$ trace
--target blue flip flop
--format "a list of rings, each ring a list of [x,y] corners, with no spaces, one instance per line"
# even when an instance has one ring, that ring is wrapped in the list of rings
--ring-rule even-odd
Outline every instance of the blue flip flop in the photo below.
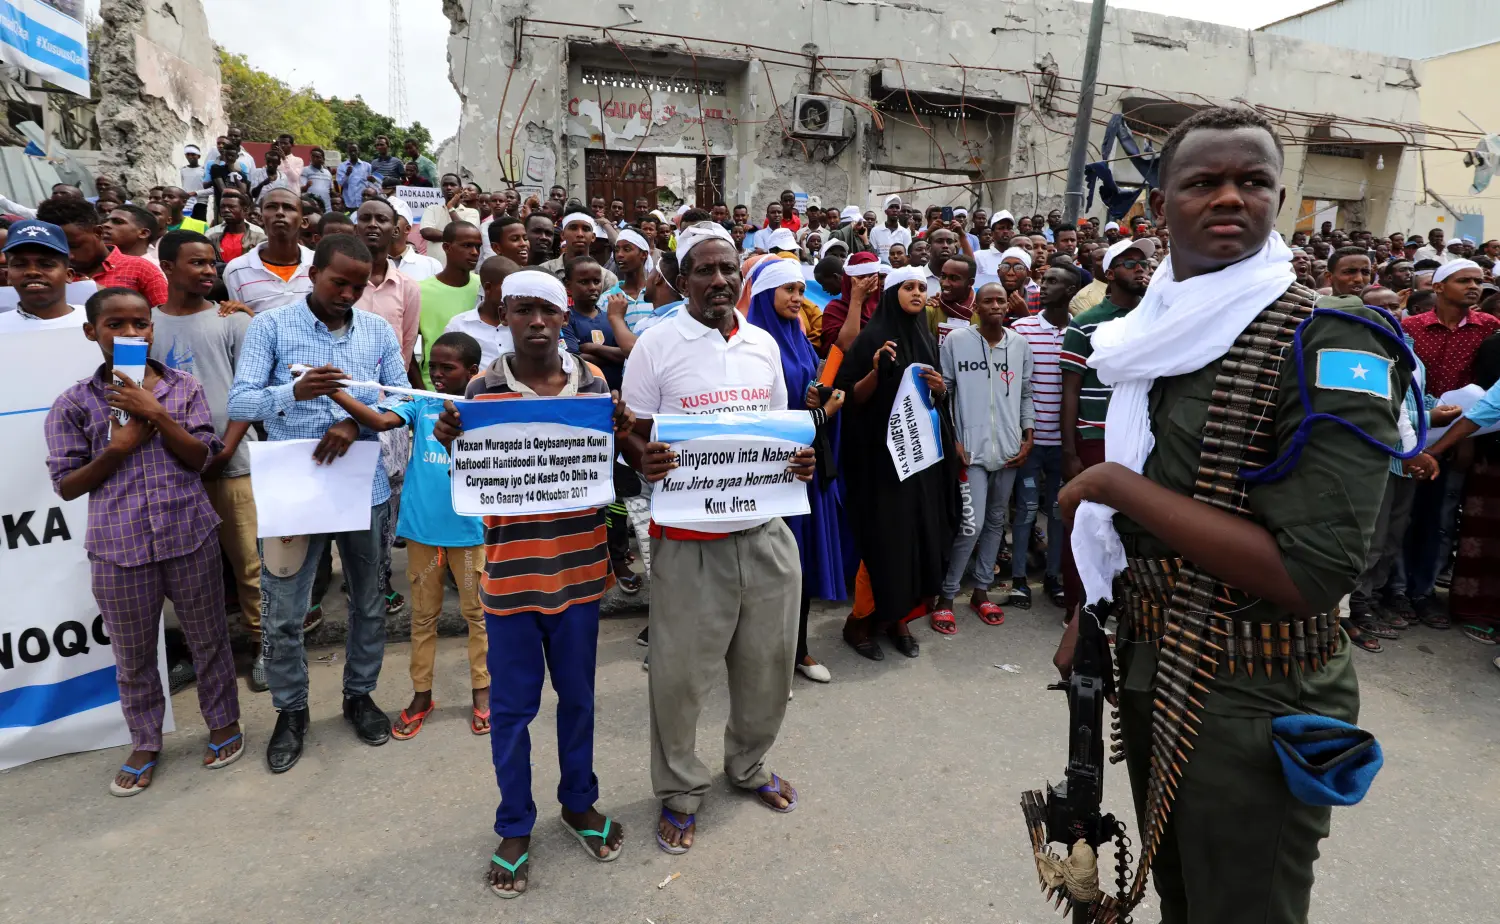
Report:
[[[238,733],[216,746],[211,740],[207,745],[214,755],[214,760],[204,765],[207,770],[220,769],[233,763],[243,754],[245,749],[243,746],[227,757],[221,758],[220,753],[223,749],[243,739],[243,733]]]
[[[680,821],[675,812],[663,806],[660,817],[666,820],[680,831],[686,832],[687,829],[695,824],[695,814],[686,814]],[[691,848],[684,846],[672,846],[666,842],[658,831],[656,838],[659,848],[668,854],[678,855],[686,853]]]
[[[500,857],[497,853],[492,856],[492,861],[511,873],[513,878],[513,883],[522,878],[517,875],[518,868],[528,864],[529,858],[529,851],[521,855],[513,864]],[[504,899],[513,899],[526,893],[513,890],[503,890],[491,883],[491,891],[496,895]],[[529,876],[523,881],[529,882]]]
[[[150,782],[144,785],[137,785],[127,788],[121,787],[112,780],[110,784],[110,791],[112,795],[119,797],[129,797],[139,794],[151,786]],[[138,782],[142,774],[151,769],[157,764],[153,759],[139,769],[125,765],[121,766],[120,771],[130,774],[135,777]]]
[[[786,798],[787,794],[782,789],[782,781],[774,772],[771,781],[767,784],[756,789],[757,793],[769,793]],[[770,810],[783,814],[792,812],[798,805],[796,790],[792,788],[789,803],[785,808],[776,808],[763,800],[759,800]]]

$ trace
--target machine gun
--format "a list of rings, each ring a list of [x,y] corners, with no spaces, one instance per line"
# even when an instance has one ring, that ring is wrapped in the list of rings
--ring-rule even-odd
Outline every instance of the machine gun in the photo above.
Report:
[[[1069,679],[1047,687],[1067,693],[1069,706],[1069,753],[1064,779],[1059,785],[1022,793],[1021,807],[1027,825],[1043,891],[1058,908],[1066,901],[1076,924],[1113,924],[1124,919],[1126,890],[1130,869],[1126,828],[1110,814],[1101,813],[1104,761],[1104,707],[1115,693],[1112,659],[1101,619],[1109,614],[1104,604],[1081,609],[1072,669]],[[1099,845],[1113,837],[1117,840],[1115,855],[1120,895],[1106,896],[1099,888],[1097,857]],[[1049,844],[1062,843],[1069,854],[1062,859]]]

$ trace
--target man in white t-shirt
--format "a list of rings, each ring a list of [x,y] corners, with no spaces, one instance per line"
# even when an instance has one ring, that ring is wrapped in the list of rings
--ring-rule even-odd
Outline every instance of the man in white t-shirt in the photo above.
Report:
[[[757,518],[708,524],[653,523],[651,630],[652,661],[649,685],[652,784],[662,805],[656,840],[667,853],[684,853],[694,841],[694,816],[711,784],[711,773],[696,754],[696,728],[702,703],[715,684],[717,665],[726,664],[732,694],[724,748],[726,773],[734,786],[755,792],[771,809],[786,813],[797,806],[796,789],[766,768],[763,759],[776,740],[785,712],[795,655],[801,588],[800,560],[795,539],[780,518]],[[625,457],[650,483],[662,480],[674,463],[668,445],[649,441],[653,415],[782,410],[789,406],[779,350],[771,334],[751,325],[735,309],[741,283],[739,256],[730,235],[718,224],[706,222],[686,228],[678,237],[679,286],[688,304],[673,318],[646,330],[635,343],[623,375],[622,398],[638,417],[637,430],[621,442]],[[813,451],[798,453],[789,469],[805,482],[813,476]]]
[[[23,331],[73,327],[81,328],[86,317],[83,308],[69,305],[66,300],[70,252],[63,229],[50,223],[29,219],[12,224],[4,249],[7,284],[16,289],[19,303],[17,309],[0,314],[0,334]]]
[[[911,231],[902,224],[903,203],[899,196],[891,195],[884,200],[885,223],[870,230],[869,235],[870,244],[876,248],[880,262],[889,263],[890,246],[898,243],[909,249],[912,241]]]

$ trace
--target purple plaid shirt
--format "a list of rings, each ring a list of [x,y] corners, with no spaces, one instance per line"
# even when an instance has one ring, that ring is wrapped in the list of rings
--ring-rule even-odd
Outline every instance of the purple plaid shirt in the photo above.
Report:
[[[159,432],[129,455],[112,475],[89,495],[88,523],[83,545],[91,558],[127,568],[183,556],[199,548],[220,523],[203,487],[200,473],[189,470],[164,444]],[[104,365],[93,376],[70,387],[57,398],[46,418],[47,464],[55,491],[65,476],[86,465],[110,443],[110,411]],[[209,447],[210,458],[222,449],[201,385],[193,376],[166,367],[153,360],[149,363],[161,377],[152,390],[159,403],[190,433]]]

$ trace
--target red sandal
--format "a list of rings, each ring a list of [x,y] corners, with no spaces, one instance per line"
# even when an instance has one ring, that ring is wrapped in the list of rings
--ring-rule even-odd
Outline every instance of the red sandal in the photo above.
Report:
[[[490,731],[489,723],[491,713],[489,709],[481,710],[475,708],[472,713],[470,724],[471,733],[477,736],[489,735]],[[477,723],[482,720],[486,723],[485,727],[481,729],[477,727]]]
[[[399,716],[400,725],[409,726],[409,730],[404,733],[393,727],[391,733],[393,737],[399,740],[408,740],[415,737],[423,728],[425,720],[436,707],[437,703],[434,698],[430,703],[427,709],[420,712],[415,716],[409,716],[406,709],[403,709]]]
[[[938,609],[930,614],[930,625],[935,632],[945,635],[955,635],[958,630],[954,612],[950,609]]]
[[[981,621],[990,626],[999,626],[1005,622],[1002,607],[992,602],[984,602],[974,609]]]

